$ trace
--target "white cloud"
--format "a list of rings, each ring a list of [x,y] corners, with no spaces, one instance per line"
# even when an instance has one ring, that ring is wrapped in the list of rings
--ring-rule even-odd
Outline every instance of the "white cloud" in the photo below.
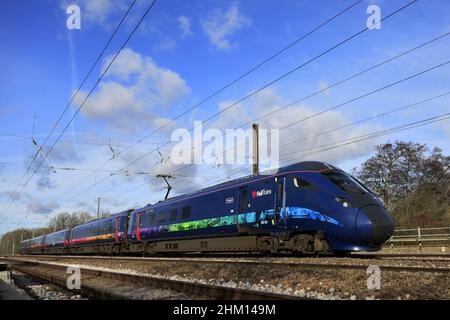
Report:
[[[66,8],[70,5],[76,4],[80,7],[81,13],[81,29],[89,28],[95,25],[100,26],[106,29],[110,29],[114,26],[115,20],[115,16],[119,14],[123,14],[129,5],[120,0],[77,0],[73,1],[69,0],[61,0],[60,5],[61,9],[66,13]]]
[[[91,21],[95,21],[104,22],[106,19],[116,7],[117,0],[85,0],[82,4],[84,8],[84,12],[87,18]]]
[[[42,214],[47,214],[53,211],[54,210],[59,208],[58,204],[52,201],[51,201],[46,204],[41,201],[38,199],[33,199],[29,201],[27,205],[27,209],[29,213]]]
[[[213,45],[222,50],[227,50],[231,48],[230,42],[227,38],[237,31],[247,26],[251,25],[252,21],[248,18],[240,13],[236,3],[232,3],[231,7],[226,12],[222,10],[218,9],[209,14],[208,18],[203,22],[202,26],[204,31],[208,36]]]
[[[166,51],[171,50],[175,48],[177,43],[176,42],[175,40],[168,38],[164,38],[158,45],[154,47],[154,50],[157,51]]]
[[[6,117],[8,115],[12,112],[12,109],[10,108],[8,108],[0,106],[0,118],[2,117]]]
[[[375,139],[352,144],[331,150],[309,154],[312,151],[317,151],[317,147],[333,144],[360,136],[376,130],[377,128],[371,125],[361,125],[331,132],[327,134],[319,135],[320,133],[347,125],[353,121],[343,112],[337,110],[322,114],[280,131],[280,145],[288,144],[280,149],[280,159],[290,159],[290,163],[308,160],[316,160],[330,162],[336,164],[342,161],[371,153],[373,144],[379,141]],[[221,115],[222,116],[209,126],[223,130],[227,128],[234,128],[248,121],[259,117],[289,103],[280,96],[275,89],[269,88],[262,91],[253,99],[242,104],[239,109],[234,107]],[[259,125],[261,129],[281,128],[296,121],[312,116],[322,110],[303,105],[294,105],[258,120]],[[233,102],[221,102],[218,109],[222,109]],[[251,128],[249,123],[245,129]]]
[[[99,90],[88,99],[81,112],[89,119],[105,121],[109,124],[127,129],[132,123],[135,130],[138,125],[145,125],[148,131],[150,126],[162,122],[160,112],[165,108],[173,105],[185,97],[191,91],[184,79],[177,73],[171,70],[157,66],[151,57],[142,55],[126,47],[117,58],[108,71],[106,80],[100,84]],[[87,92],[80,92],[75,101],[79,106],[86,96]],[[102,70],[108,65],[113,57],[107,57],[104,62]]]
[[[180,16],[177,20],[179,24],[178,25],[179,28],[181,32],[181,38],[183,38],[194,35],[191,29],[191,22],[189,18],[185,16]]]
[[[319,82],[318,87],[319,85],[319,90],[321,90],[325,95],[329,95],[330,93],[330,91],[329,86],[327,82]]]

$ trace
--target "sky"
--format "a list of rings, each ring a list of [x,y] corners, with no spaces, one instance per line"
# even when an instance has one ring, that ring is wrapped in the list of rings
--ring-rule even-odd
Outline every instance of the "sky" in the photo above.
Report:
[[[204,164],[189,166],[176,164],[170,157],[174,143],[170,137],[176,129],[191,129],[197,121],[205,121],[202,129],[216,129],[222,132],[242,126],[246,130],[256,118],[261,129],[279,129],[281,165],[307,160],[326,161],[349,172],[373,155],[375,146],[388,141],[405,140],[440,147],[446,155],[450,153],[450,120],[445,120],[389,134],[386,130],[450,112],[450,92],[449,33],[450,2],[443,0],[420,0],[381,22],[380,27],[367,30],[333,49],[338,44],[367,27],[373,13],[369,6],[378,6],[382,18],[411,2],[404,0],[362,1],[217,94],[211,95],[357,1],[304,0],[258,1],[204,1],[158,0],[118,56],[114,57],[151,3],[146,0],[136,0],[128,15],[56,127],[57,121],[105,45],[132,1],[106,0],[35,0],[3,0],[0,16],[0,234],[16,228],[36,228],[45,226],[50,218],[59,212],[87,211],[96,215],[97,199],[101,198],[101,212],[113,213],[161,200],[165,193],[165,184],[157,174],[172,174],[172,195],[180,194],[251,173],[251,165]],[[74,4],[80,8],[80,29],[69,29],[67,7]],[[347,143],[383,130],[386,134],[370,139]],[[357,74],[405,52],[406,53],[366,72]],[[442,37],[417,49],[406,52],[441,36]],[[88,95],[104,71],[104,77]],[[55,132],[43,143],[53,127]],[[60,134],[60,140],[50,149]]]

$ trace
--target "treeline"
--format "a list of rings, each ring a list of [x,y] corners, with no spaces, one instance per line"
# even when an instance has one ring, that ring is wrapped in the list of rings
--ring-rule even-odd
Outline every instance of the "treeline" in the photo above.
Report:
[[[20,245],[21,240],[24,240],[72,227],[95,219],[95,217],[86,212],[75,212],[71,213],[67,212],[61,212],[50,219],[47,227],[44,227],[32,229],[27,229],[23,228],[14,230],[4,234],[0,239],[0,253],[19,253]],[[102,217],[109,215],[105,214]]]
[[[396,222],[396,228],[437,227],[450,225],[450,156],[445,156],[440,149],[436,147],[430,150],[427,145],[410,142],[397,141],[377,146],[375,155],[363,163],[360,168],[354,169],[353,174],[376,193],[393,214]]]

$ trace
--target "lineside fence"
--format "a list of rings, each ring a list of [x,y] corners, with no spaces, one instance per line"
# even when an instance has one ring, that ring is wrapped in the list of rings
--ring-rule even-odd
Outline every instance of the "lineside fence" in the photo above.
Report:
[[[444,252],[449,251],[450,243],[450,226],[448,227],[422,228],[418,227],[413,229],[398,229],[394,230],[393,236],[386,242],[385,247],[393,249],[396,247],[417,247],[417,251],[422,251],[423,247],[442,247],[439,250]]]

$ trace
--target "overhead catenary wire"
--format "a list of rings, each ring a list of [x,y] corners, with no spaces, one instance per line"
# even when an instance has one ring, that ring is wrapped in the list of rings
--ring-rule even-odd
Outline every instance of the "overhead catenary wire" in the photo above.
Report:
[[[94,69],[97,64],[100,60],[104,53],[107,48],[120,28],[126,18],[137,0],[133,0],[132,2],[109,38],[101,51],[94,62],[78,88],[71,98],[61,114],[53,126],[50,132],[45,139],[34,155],[31,161],[22,177],[18,181],[14,190],[15,193],[19,186],[21,181],[26,177],[38,155],[41,153],[42,149],[47,142],[49,138],[54,132],[54,131],[59,124],[65,114],[74,100]],[[0,210],[0,216],[4,210],[8,204]],[[34,134],[34,122],[33,123],[33,136]],[[36,116],[35,115],[34,120],[35,120]],[[34,142],[34,136],[33,139]],[[14,199],[11,200],[14,201]]]
[[[150,137],[162,129],[205,103],[243,79],[244,78],[260,68],[281,54],[302,41],[337,18],[342,15],[361,2],[361,0],[358,0],[329,18],[284,47],[277,51],[236,78],[208,95],[197,103],[182,112],[164,124],[152,131],[148,134],[140,138],[134,143],[117,152],[117,156],[121,155]],[[94,172],[80,180],[69,189],[73,190],[86,181],[96,173]],[[99,165],[98,169],[102,168],[109,163],[113,159],[110,156],[106,161]],[[152,151],[154,152],[158,150],[158,148]],[[67,192],[63,193],[67,195]]]
[[[426,125],[450,119],[450,112],[435,116],[431,117],[417,121],[412,122],[398,126],[383,130],[360,136],[356,137],[346,140],[321,146],[313,148],[309,153],[305,153],[294,157],[295,160],[317,153],[326,151],[348,145],[354,143],[382,136],[391,134],[396,132],[403,131]],[[209,186],[211,186],[221,182],[215,182]],[[309,151],[307,150],[303,150],[299,152],[305,151]],[[285,159],[285,161],[289,159]]]
[[[277,129],[280,131],[282,131],[286,129],[299,124],[333,110],[335,110],[349,104],[367,97],[374,94],[382,91],[409,80],[417,77],[429,72],[447,65],[450,63],[450,60],[445,61],[445,62],[438,64],[406,77],[365,93],[356,97],[350,99],[343,102],[327,108],[313,114],[292,122]],[[236,150],[237,148],[250,144],[246,141],[243,143],[235,146],[224,151],[225,153],[231,150]],[[185,166],[174,171],[174,173],[182,170],[188,167],[193,165],[189,164]],[[264,138],[270,136],[271,132],[270,131],[265,134],[260,136],[260,138]],[[277,109],[281,111],[284,107]],[[288,106],[292,105],[292,103],[289,103]]]
[[[307,152],[293,157],[284,159],[284,161],[289,161],[289,160],[302,158],[316,153],[331,150],[335,148],[345,146],[349,144],[359,142],[397,132],[403,131],[425,125],[446,120],[450,119],[450,113],[446,113],[436,116],[432,117],[409,123],[395,127],[390,128],[381,130],[376,132],[359,136],[355,138],[339,142],[338,144],[332,144],[324,145],[317,147],[312,150],[301,150],[296,152],[308,151]]]
[[[281,111],[287,108],[295,105],[299,103],[307,100],[317,95],[342,84],[358,77],[366,73],[382,66],[397,59],[426,46],[443,38],[448,36],[450,32],[445,33],[414,47],[400,53],[388,59],[374,65],[361,71],[351,75],[345,78],[335,82],[329,85],[324,88],[307,95],[288,104],[277,108],[262,115],[258,117],[246,122],[235,128],[236,129],[240,129],[245,127],[253,123],[257,122],[266,117]],[[181,169],[177,169],[176,172],[180,170]],[[217,154],[215,154],[215,155],[217,159]],[[194,146],[191,148],[194,149]]]
[[[358,77],[366,73],[382,66],[397,59],[426,46],[448,36],[450,32],[447,32],[443,34],[421,44],[400,53],[388,59],[383,61],[363,70],[331,84],[322,89],[314,92],[294,101],[284,106],[279,107],[252,120],[244,123],[237,128],[242,128],[260,120],[275,113],[304,101],[313,97],[330,89],[340,85]]]
[[[92,145],[109,147],[109,145],[113,146],[114,147],[121,147],[124,145],[117,142],[113,143],[109,143],[109,141],[113,142],[113,140],[117,141],[119,140],[113,139],[108,139],[110,140],[107,142],[103,142],[97,141],[99,142],[91,141],[92,142],[86,141],[77,141],[77,144],[84,145]],[[33,136],[23,135],[10,133],[0,132],[0,137],[9,138],[15,139],[13,138],[28,140],[33,139]],[[73,139],[61,139],[60,142],[65,141],[63,142],[73,143]],[[35,137],[34,137],[36,144],[42,139]],[[157,143],[151,143],[149,142],[144,144],[153,145],[157,145]]]
[[[396,108],[390,110],[373,116],[356,121],[342,126],[325,131],[312,135],[310,135],[304,138],[294,140],[284,144],[280,145],[280,147],[285,147],[294,143],[304,142],[314,138],[335,132],[339,130],[363,123],[374,119],[379,118],[392,113],[405,110],[409,108],[414,107],[427,102],[441,98],[450,94],[450,90],[441,94],[430,97],[416,102],[412,103]]]
[[[210,116],[207,119],[203,120],[202,124],[208,122],[219,115],[224,113],[232,108],[237,105],[269,87],[299,70],[323,56],[339,47],[370,29],[368,26],[360,31],[341,41],[324,51],[312,58],[285,73],[248,94],[237,101],[231,104]],[[414,0],[398,9],[381,19],[378,24],[388,19],[397,13],[405,9],[419,0]],[[135,163],[155,152],[158,149],[155,149],[147,153],[128,163],[125,167],[126,167]],[[169,145],[172,141],[170,140],[165,143],[159,147],[163,147]],[[199,125],[194,125],[189,131],[195,130]]]
[[[147,9],[123,43],[118,52],[116,53],[98,79],[88,94],[72,116],[62,131],[58,136],[56,140],[49,149],[46,154],[45,157],[49,155],[64,133],[70,125],[74,119],[81,110],[91,95],[94,90],[103,78],[107,72],[118,56],[122,51],[133,35],[139,27],[156,2],[156,0],[153,0]],[[44,160],[42,160],[37,167],[29,177],[23,185],[19,193],[24,189],[31,179],[38,171],[43,164]],[[4,214],[5,210],[9,208],[10,204],[0,211],[0,215]]]
[[[369,30],[369,26],[355,33],[312,58],[285,73],[266,84],[235,102],[215,113],[202,122],[207,122],[253,96],[277,82],[283,79],[330,52]],[[64,203],[73,200],[81,194],[106,181],[110,177],[108,176],[98,181],[97,181],[63,202]],[[380,23],[387,20],[396,14],[404,10],[419,0],[413,0],[385,16],[377,23]],[[159,149],[154,149],[149,152],[145,153],[137,158],[128,163],[119,170],[122,170],[133,164],[134,164],[157,151]],[[168,141],[158,147],[160,149],[170,144],[173,141]],[[189,131],[193,131],[197,126],[194,125]]]
[[[302,139],[295,140],[282,145],[280,147],[289,145],[295,142],[298,143],[321,135],[328,134],[335,131],[362,123],[363,122],[375,119],[383,116],[389,114],[407,109],[428,102],[450,95],[450,91],[446,91],[446,92],[424,99],[417,101],[416,102],[398,107],[377,115],[367,118],[339,127],[329,130],[321,132],[317,134],[306,137]],[[148,184],[148,182],[139,185],[120,193],[115,195],[114,198],[119,198],[124,195],[130,192],[138,189]],[[388,134],[392,131],[377,131],[371,134],[358,137],[358,139],[367,138],[366,140],[370,138],[374,138],[373,135],[380,136],[381,133]],[[220,176],[207,180],[211,181],[215,181],[209,185],[213,185],[218,183]],[[248,169],[248,165],[243,165],[241,169],[238,169],[234,174],[241,172]],[[446,119],[438,119],[438,117],[434,117],[431,120],[442,121]],[[401,126],[394,129],[403,129],[404,125]],[[306,149],[310,151],[318,147]],[[418,125],[415,121],[412,125]],[[356,138],[351,138],[350,141],[355,139]],[[443,117],[447,116],[445,113]],[[429,118],[425,122],[430,120]],[[298,151],[292,152],[297,153]],[[343,142],[347,142],[347,140]]]
[[[282,161],[288,161],[297,160],[315,154],[322,152],[327,151],[349,145],[355,143],[391,134],[397,132],[403,131],[430,124],[446,120],[450,120],[450,113],[446,113],[437,116],[405,124],[385,130],[378,131],[373,133],[364,135],[339,142],[334,145],[332,145],[317,147],[316,150],[304,154],[298,155],[290,159],[286,159]],[[209,181],[213,180],[214,182],[203,186],[199,191],[213,186],[218,184],[225,183],[226,180],[209,179]],[[246,167],[237,170],[234,174],[227,177],[232,180],[237,178],[232,178],[233,175],[237,175],[246,170],[249,171],[248,167]],[[151,201],[145,201],[150,204],[156,202],[159,197],[154,199]],[[144,198],[144,196],[131,200],[134,201],[137,199]],[[250,174],[246,176],[250,176]]]

